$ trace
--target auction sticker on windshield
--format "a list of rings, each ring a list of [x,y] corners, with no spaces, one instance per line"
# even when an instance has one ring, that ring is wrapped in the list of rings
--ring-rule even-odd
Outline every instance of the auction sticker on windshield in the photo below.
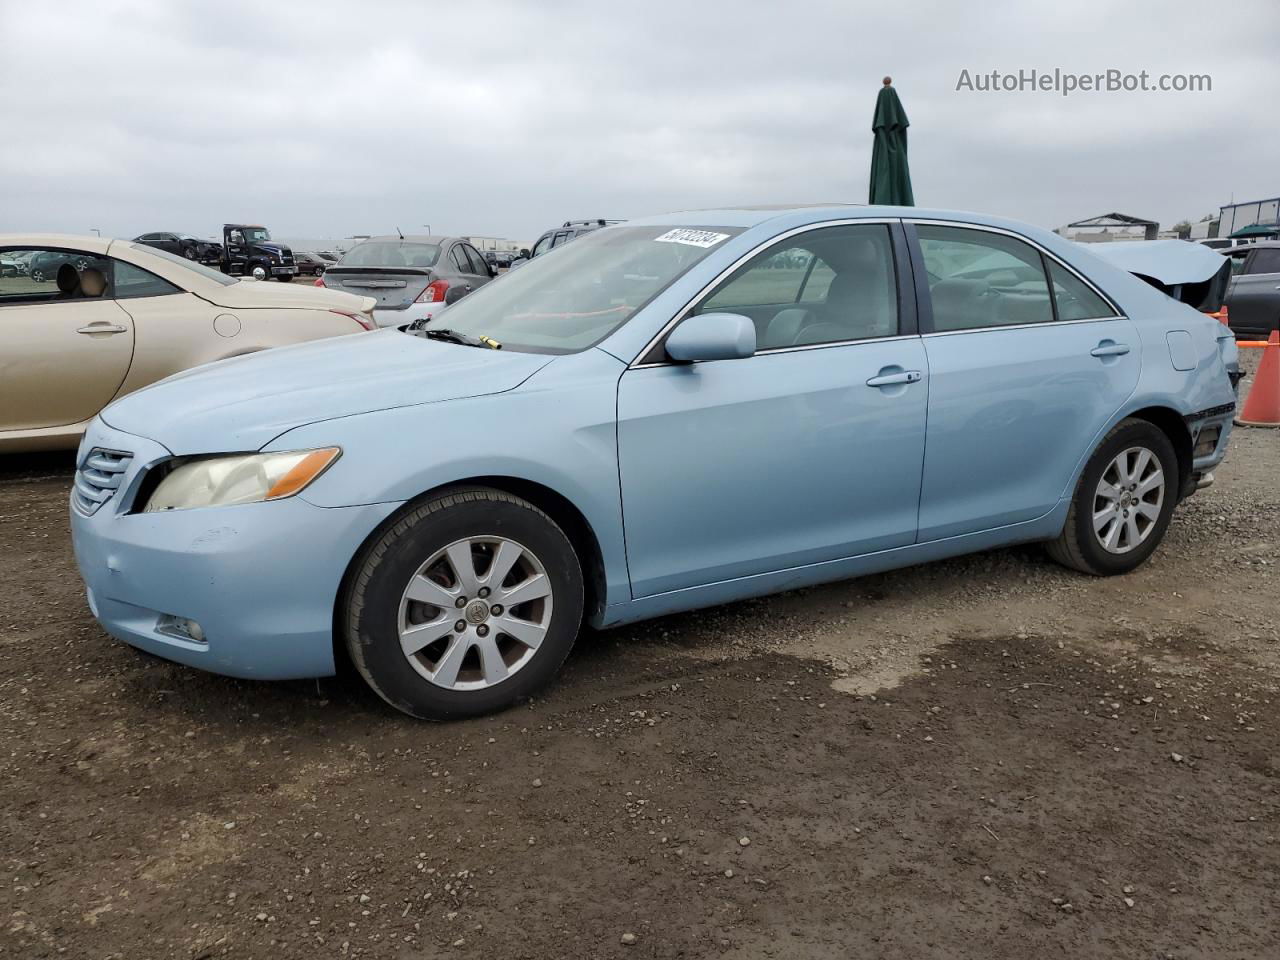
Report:
[[[658,242],[680,243],[704,248],[708,248],[728,238],[728,234],[685,228],[676,228],[654,239]]]

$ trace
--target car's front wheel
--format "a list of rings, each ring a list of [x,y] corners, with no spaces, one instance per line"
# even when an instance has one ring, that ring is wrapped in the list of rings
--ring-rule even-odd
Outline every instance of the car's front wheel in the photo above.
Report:
[[[347,648],[357,669],[375,692],[395,708],[421,719],[442,720],[480,715],[502,709],[529,696],[553,677],[570,651],[579,630],[583,606],[583,583],[580,562],[568,537],[548,515],[523,499],[487,487],[446,491],[411,510],[383,532],[356,560],[345,598],[343,621]]]
[[[1109,432],[1087,463],[1079,482],[1061,535],[1047,545],[1050,555],[1061,564],[1096,576],[1122,575],[1138,567],[1155,551],[1166,532],[1180,490],[1178,460],[1172,444],[1164,432],[1146,420],[1126,419]]]

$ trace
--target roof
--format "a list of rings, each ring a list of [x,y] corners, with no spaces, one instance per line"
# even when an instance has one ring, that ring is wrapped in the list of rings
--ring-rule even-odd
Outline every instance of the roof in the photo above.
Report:
[[[1244,238],[1258,236],[1269,236],[1280,233],[1280,224],[1251,224],[1233,232],[1228,236],[1231,238]]]
[[[464,239],[463,238],[437,235],[412,235],[378,235],[361,238],[359,242],[385,242],[394,243],[398,242],[409,243],[442,245],[451,241]]]
[[[1229,256],[1242,256],[1254,249],[1271,249],[1280,248],[1280,240],[1262,240],[1245,244],[1241,244],[1230,247],[1215,249],[1216,254]]]
[[[1065,227],[1108,226],[1121,226],[1125,225],[1140,226],[1159,225],[1156,221],[1139,218],[1116,212],[1110,212],[1086,219],[1069,223]]]
[[[17,246],[41,249],[49,248],[56,249],[72,249],[101,255],[106,253],[113,238],[87,235],[53,234],[0,234],[0,246]],[[117,242],[132,243],[132,239]]]
[[[1270,197],[1259,200],[1235,202],[1220,206],[1220,210],[1224,210],[1231,209],[1242,206],[1249,206],[1271,202],[1280,201],[1280,197]]]

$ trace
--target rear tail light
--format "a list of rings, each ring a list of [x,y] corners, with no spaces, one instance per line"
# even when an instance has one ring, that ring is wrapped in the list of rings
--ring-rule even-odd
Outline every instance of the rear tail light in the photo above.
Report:
[[[1228,310],[1228,306],[1223,304],[1217,312],[1209,313],[1207,315],[1219,321],[1224,325],[1228,325],[1229,319]]]
[[[314,282],[314,286],[319,287],[325,287],[323,276],[321,276],[316,278]]]
[[[371,331],[376,329],[376,325],[370,320],[358,314],[349,313],[344,311],[331,309],[330,312],[346,317],[356,322],[364,331]]]
[[[444,302],[449,286],[448,280],[440,279],[428,284],[415,300],[416,303],[425,303]]]

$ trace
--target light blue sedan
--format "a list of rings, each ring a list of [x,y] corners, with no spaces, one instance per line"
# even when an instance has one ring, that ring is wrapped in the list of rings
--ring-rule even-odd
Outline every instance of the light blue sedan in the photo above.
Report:
[[[491,712],[529,695],[555,675],[584,623],[603,627],[1018,542],[1045,541],[1056,560],[1092,575],[1120,574],[1139,566],[1159,545],[1178,501],[1210,482],[1227,444],[1235,402],[1236,348],[1228,329],[1047,231],[983,216],[904,208],[835,206],[704,211],[633,221],[594,232],[477,291],[414,335],[390,329],[220,362],[164,381],[110,405],[83,438],[71,507],[76,554],[92,611],[111,635],[166,658],[237,677],[291,678],[327,675],[347,655],[378,694],[412,716],[439,719]]]

